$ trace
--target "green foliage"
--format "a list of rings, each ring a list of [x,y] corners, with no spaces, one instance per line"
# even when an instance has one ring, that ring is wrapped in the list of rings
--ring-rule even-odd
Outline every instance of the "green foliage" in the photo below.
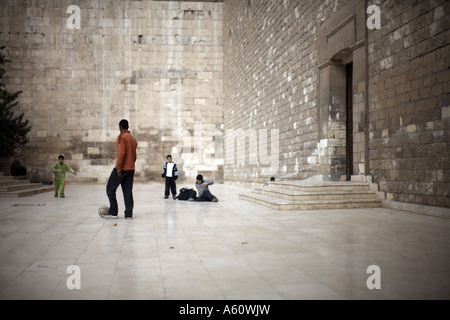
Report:
[[[5,77],[6,72],[3,68],[3,65],[10,62],[4,55],[2,51],[5,47],[0,44],[0,156],[11,156],[16,145],[24,145],[29,142],[27,134],[31,131],[31,127],[28,120],[24,120],[24,113],[17,115],[14,114],[14,108],[18,106],[18,102],[17,100],[22,91],[11,93],[6,90],[5,85],[6,75]]]

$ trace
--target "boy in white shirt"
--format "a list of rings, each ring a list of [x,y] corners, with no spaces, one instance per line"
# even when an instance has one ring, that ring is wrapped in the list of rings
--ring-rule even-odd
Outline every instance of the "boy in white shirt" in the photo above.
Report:
[[[176,185],[175,181],[176,181],[178,177],[178,173],[176,165],[172,160],[172,156],[168,154],[166,158],[167,160],[163,168],[162,174],[162,178],[165,178],[165,190],[164,199],[168,199],[169,197],[169,193],[171,190],[173,198],[175,198],[176,194]]]

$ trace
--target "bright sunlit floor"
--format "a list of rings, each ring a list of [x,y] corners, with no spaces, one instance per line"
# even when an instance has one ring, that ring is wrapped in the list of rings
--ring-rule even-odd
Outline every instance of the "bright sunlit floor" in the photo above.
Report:
[[[102,219],[97,213],[97,207],[108,204],[104,185],[78,185],[67,183],[65,199],[55,198],[51,192],[23,198],[0,198],[0,299],[188,299],[238,300],[269,299],[450,299],[450,220],[441,218],[390,210],[384,208],[304,211],[277,211],[240,200],[237,195],[250,189],[227,184],[216,184],[210,187],[212,193],[220,199],[218,203],[203,203],[167,200],[163,199],[164,186],[160,184],[134,184],[134,220],[124,220],[123,196],[119,187],[117,194],[120,213],[118,219]],[[178,189],[192,186],[179,182]],[[375,265],[378,271],[370,271]]]

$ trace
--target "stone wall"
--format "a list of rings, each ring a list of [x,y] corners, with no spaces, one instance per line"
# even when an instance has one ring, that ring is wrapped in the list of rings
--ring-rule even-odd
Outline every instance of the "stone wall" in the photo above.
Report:
[[[381,29],[370,32],[368,36],[369,70],[369,92],[370,168],[375,177],[379,181],[380,189],[386,191],[387,199],[396,201],[446,207],[450,207],[450,105],[449,101],[450,73],[449,19],[450,3],[445,1],[381,1],[382,23]]]
[[[226,179],[251,182],[266,182],[272,175],[282,179],[304,179],[318,174],[327,180],[340,180],[345,173],[346,145],[345,73],[347,65],[352,64],[352,143],[352,175],[373,175],[381,191],[385,192],[388,200],[445,207],[450,207],[449,104],[449,2],[444,0],[430,1],[283,1],[228,0],[224,4],[224,120],[226,129],[241,128],[248,141],[246,145],[235,151],[246,156],[225,163],[224,175]],[[275,173],[264,173],[264,163],[253,160],[260,150],[270,150],[269,146],[254,139],[259,129],[276,129],[279,133],[279,164]],[[366,10],[371,4],[380,7],[381,29],[369,29],[365,26],[369,16]]]
[[[323,150],[319,142],[317,105],[318,71],[318,52],[317,47],[319,26],[330,13],[337,10],[345,1],[324,2],[320,1],[273,1],[229,0],[224,3],[224,102],[225,109],[224,120],[227,129],[241,128],[245,131],[278,130],[279,144],[279,164],[276,171],[264,174],[263,169],[268,166],[259,161],[255,164],[250,163],[249,158],[254,151],[249,144],[235,153],[245,153],[247,160],[240,163],[227,161],[224,172],[226,179],[252,182],[256,181],[263,182],[268,181],[271,176],[284,179],[303,179],[319,174],[319,158]],[[271,147],[261,143],[260,149],[270,153]]]
[[[0,42],[7,47],[7,56],[13,61],[7,68],[9,91],[22,90],[19,111],[23,111],[33,127],[28,145],[17,150],[30,173],[38,174],[43,179],[52,177],[48,166],[57,161],[58,154],[65,154],[66,162],[79,172],[72,180],[105,182],[115,162],[118,122],[124,118],[129,120],[131,130],[138,140],[138,159],[136,165],[136,179],[144,181],[159,179],[166,155],[171,153],[179,168],[181,179],[193,180],[198,169],[217,178],[222,177],[222,160],[207,155],[215,153],[214,135],[220,136],[223,128],[222,75],[222,3],[206,1],[189,2],[179,1],[89,1],[85,0],[63,1],[56,0],[16,1],[9,0],[0,2],[1,31]],[[66,24],[73,12],[65,12],[71,4],[80,7],[81,29],[69,29]]]

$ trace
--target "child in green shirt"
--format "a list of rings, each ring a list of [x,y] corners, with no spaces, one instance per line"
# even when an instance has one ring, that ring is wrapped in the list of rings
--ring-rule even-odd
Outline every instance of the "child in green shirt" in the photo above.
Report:
[[[64,157],[63,155],[59,155],[58,160],[60,162],[58,162],[52,166],[50,166],[51,170],[54,174],[55,196],[56,197],[58,197],[58,191],[61,198],[64,198],[65,176],[66,172],[68,172],[72,173],[76,175],[76,172],[66,164],[64,162]]]

